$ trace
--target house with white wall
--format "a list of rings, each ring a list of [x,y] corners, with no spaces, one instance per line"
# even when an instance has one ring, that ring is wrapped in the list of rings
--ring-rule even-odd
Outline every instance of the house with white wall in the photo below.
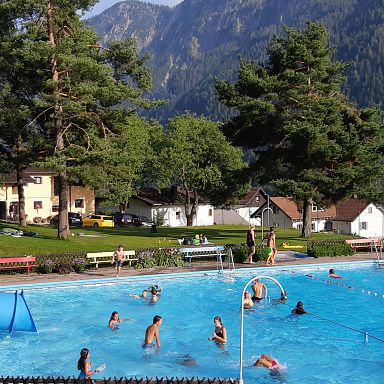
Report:
[[[24,186],[25,208],[27,223],[47,222],[47,218],[58,213],[59,195],[58,180],[55,174],[52,170],[34,167],[30,167],[24,171],[22,180]],[[18,221],[19,205],[16,172],[0,175],[0,219],[14,221]],[[76,212],[85,215],[95,211],[94,189],[84,186],[74,186],[70,185],[68,192],[68,211]]]
[[[233,224],[237,225],[246,224],[246,225],[251,224],[257,226],[261,225],[261,217],[252,217],[253,213],[266,203],[269,197],[262,188],[258,187],[253,187],[240,199],[239,203],[227,209],[215,208],[214,213],[214,220],[215,224]]]
[[[172,189],[169,191],[164,190],[160,192],[150,189],[145,190],[141,190],[137,195],[132,197],[129,201],[127,212],[147,217],[151,221],[156,222],[161,221],[164,226],[174,227],[187,225],[187,219],[185,213],[184,204],[182,203],[183,197],[183,192],[179,189]],[[196,214],[193,221],[193,226],[208,226],[214,224],[213,217],[213,206],[206,202],[201,202],[197,204]]]
[[[268,216],[265,209],[263,224],[265,226],[272,226],[278,228],[292,228],[302,230],[303,223],[302,212],[302,204],[298,204],[292,197],[270,197],[269,203]],[[313,204],[311,208],[312,212],[312,219],[311,223],[312,231],[316,232],[323,231],[328,231],[332,230],[332,220],[336,215],[336,209],[334,205],[328,208],[323,208]],[[261,217],[263,211],[267,206],[267,202],[258,209],[258,210],[253,213],[252,217]]]
[[[357,198],[352,198],[341,202],[336,205],[336,216],[332,223],[332,228],[336,233],[356,235],[367,238],[372,237],[384,237],[384,208],[378,204],[372,203],[367,203]]]

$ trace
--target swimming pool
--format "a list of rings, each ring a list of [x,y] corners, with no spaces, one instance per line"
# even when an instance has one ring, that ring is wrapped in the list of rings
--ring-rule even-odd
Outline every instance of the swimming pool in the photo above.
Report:
[[[253,311],[247,311],[245,316],[244,365],[244,383],[358,383],[365,382],[378,383],[383,381],[382,364],[384,353],[384,343],[370,338],[366,343],[363,334],[338,326],[334,322],[365,332],[384,341],[384,330],[381,324],[384,313],[383,282],[384,271],[371,264],[354,264],[349,266],[334,264],[336,271],[348,280],[329,283],[327,276],[328,266],[315,266],[299,268],[267,269],[247,270],[223,281],[212,274],[205,276],[201,273],[178,276],[150,276],[101,285],[82,285],[74,287],[31,289],[24,293],[40,333],[16,333],[11,336],[0,334],[0,374],[19,376],[78,376],[76,365],[80,349],[86,347],[90,349],[93,369],[105,362],[108,369],[93,378],[130,376],[167,377],[239,377],[240,302],[243,285],[253,276],[266,274],[277,279],[288,293],[287,305],[264,301],[256,305]],[[141,347],[146,328],[157,313],[164,318],[160,330],[161,347],[158,353],[146,353]],[[272,355],[288,368],[279,375],[272,376],[266,368],[252,368],[253,363],[263,352]],[[156,305],[148,305],[142,300],[128,297],[128,293],[140,293],[143,288],[157,283],[163,287],[163,293]],[[213,332],[213,318],[220,315],[228,332],[228,343],[223,349],[207,339]],[[305,309],[332,322],[306,315],[299,318],[288,315],[298,300],[304,301]],[[106,327],[113,310],[119,311],[121,318],[130,317],[134,320],[122,323],[116,333]],[[266,280],[272,298],[279,298],[279,288]],[[185,355],[192,356],[197,364],[186,366],[182,364]]]

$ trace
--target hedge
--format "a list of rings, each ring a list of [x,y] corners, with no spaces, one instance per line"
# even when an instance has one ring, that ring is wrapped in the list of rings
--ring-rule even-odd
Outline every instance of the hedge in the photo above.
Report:
[[[348,256],[355,255],[355,250],[351,246],[345,243],[345,240],[316,240],[314,241],[308,241],[307,246],[307,251],[308,255],[316,258],[321,257]]]

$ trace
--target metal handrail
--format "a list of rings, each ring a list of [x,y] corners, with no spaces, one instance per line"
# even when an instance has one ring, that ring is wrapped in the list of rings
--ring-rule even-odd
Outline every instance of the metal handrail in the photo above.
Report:
[[[256,279],[267,279],[271,280],[278,285],[281,291],[281,296],[286,298],[286,294],[281,284],[275,279],[271,277],[261,275],[263,276],[257,276],[250,279],[244,287],[242,292],[241,313],[241,321],[240,342],[240,365],[239,380],[239,384],[243,384],[243,355],[244,333],[244,298],[245,292],[250,283],[251,283]]]

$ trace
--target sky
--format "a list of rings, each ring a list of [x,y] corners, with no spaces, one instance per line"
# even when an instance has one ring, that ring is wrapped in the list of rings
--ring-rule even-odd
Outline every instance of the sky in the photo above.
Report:
[[[93,8],[93,9],[85,14],[85,18],[88,18],[96,15],[100,13],[106,9],[111,7],[113,5],[118,2],[120,2],[123,0],[100,0]],[[181,0],[142,0],[140,1],[163,5],[174,6],[183,1]]]

